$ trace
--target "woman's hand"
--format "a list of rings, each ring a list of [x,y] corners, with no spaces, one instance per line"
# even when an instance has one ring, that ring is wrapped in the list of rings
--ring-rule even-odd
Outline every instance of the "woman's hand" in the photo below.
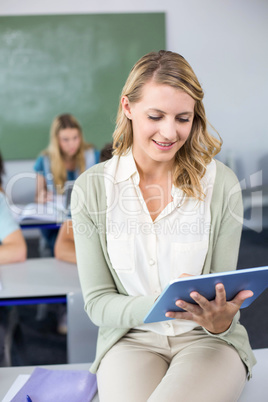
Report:
[[[216,334],[226,331],[230,326],[235,315],[240,308],[243,302],[248,298],[253,296],[253,292],[249,290],[245,290],[238,293],[231,301],[227,302],[225,289],[223,284],[220,283],[215,286],[216,296],[214,300],[210,301],[195,291],[190,294],[191,298],[197,303],[197,305],[186,302],[182,300],[177,300],[176,305],[186,311],[184,312],[172,312],[170,311],[166,313],[167,317],[179,319],[192,320],[210,332]]]

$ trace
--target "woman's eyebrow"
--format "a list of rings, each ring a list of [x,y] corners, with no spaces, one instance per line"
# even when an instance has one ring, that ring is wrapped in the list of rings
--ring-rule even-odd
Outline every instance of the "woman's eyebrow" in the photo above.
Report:
[[[189,115],[189,116],[193,115],[193,112],[191,111],[183,111],[185,112],[181,112],[176,115],[177,116],[185,115]],[[152,111],[164,114],[165,114],[167,113],[159,109],[155,108],[149,108],[148,111]]]
[[[165,112],[159,109],[155,108],[149,108],[148,111],[152,111],[157,112],[164,114],[167,114]]]
[[[184,112],[178,113],[177,116],[186,115],[192,116],[194,113],[191,111],[186,111]]]

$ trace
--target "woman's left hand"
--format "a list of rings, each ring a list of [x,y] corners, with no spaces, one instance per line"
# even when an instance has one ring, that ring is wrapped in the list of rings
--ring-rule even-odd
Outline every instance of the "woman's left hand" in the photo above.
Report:
[[[253,292],[249,290],[240,291],[231,301],[227,302],[225,289],[223,284],[220,283],[215,286],[216,292],[216,296],[214,300],[210,301],[195,291],[190,294],[191,298],[197,303],[197,305],[186,302],[182,300],[177,300],[176,305],[186,311],[183,312],[172,312],[170,311],[166,313],[167,317],[179,319],[192,320],[210,332],[216,334],[226,331],[230,326],[235,315],[240,308],[243,302],[248,298],[253,296]]]

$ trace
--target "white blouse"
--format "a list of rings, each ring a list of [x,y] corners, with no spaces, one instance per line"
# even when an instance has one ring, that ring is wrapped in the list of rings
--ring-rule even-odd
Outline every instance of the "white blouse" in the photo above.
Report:
[[[208,248],[210,228],[210,205],[216,173],[216,164],[213,160],[208,166],[205,174],[201,181],[205,197],[204,201],[198,201],[193,198],[187,198],[182,191],[173,185],[171,189],[172,200],[153,222],[139,187],[139,174],[131,151],[125,156],[120,157],[115,156],[106,163],[104,168],[107,203],[107,248],[112,265],[129,295],[153,295],[157,297],[170,281],[177,279],[181,274],[200,275],[202,270]],[[165,335],[177,335],[188,331],[197,326],[196,322],[183,320],[169,320],[163,322],[144,324],[137,328],[144,330],[150,330]]]

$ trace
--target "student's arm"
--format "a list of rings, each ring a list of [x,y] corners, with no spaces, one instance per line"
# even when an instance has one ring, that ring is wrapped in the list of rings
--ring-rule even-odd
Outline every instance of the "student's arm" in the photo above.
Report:
[[[50,200],[50,193],[47,192],[47,189],[45,177],[42,175],[37,173],[36,178],[36,190],[35,201],[38,203],[45,203]]]
[[[48,201],[48,197],[46,181],[45,176],[46,172],[45,165],[45,159],[44,155],[40,155],[35,162],[33,168],[36,173],[36,187],[35,202],[40,203],[45,203]]]
[[[19,262],[25,261],[25,260],[27,256],[27,249],[25,240],[20,229],[17,229],[4,238],[1,245],[0,246],[0,264],[3,264]]]
[[[57,259],[62,260],[67,262],[76,263],[76,259],[75,248],[73,230],[72,226],[72,222],[73,221],[69,220],[63,223],[59,231],[56,241],[54,250],[54,254]]]

